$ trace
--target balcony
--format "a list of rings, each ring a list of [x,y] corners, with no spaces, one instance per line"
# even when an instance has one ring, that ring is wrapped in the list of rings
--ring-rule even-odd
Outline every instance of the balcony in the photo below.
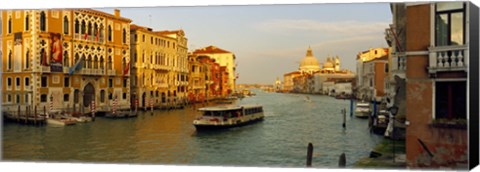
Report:
[[[87,37],[85,37],[85,34],[83,34],[75,33],[74,35],[74,39],[76,40],[89,41],[87,42],[103,43],[104,41],[104,37],[100,36],[99,36],[98,40],[97,40],[96,36],[92,35],[87,35]]]
[[[430,74],[434,74],[438,72],[459,71],[467,71],[468,61],[468,47],[465,45],[456,45],[452,46],[429,47],[429,65],[428,69]]]
[[[162,84],[158,84],[156,85],[160,88],[168,88],[168,84],[166,83],[160,83]]]
[[[104,69],[81,69],[79,72],[79,74],[88,75],[104,75],[105,73],[104,74]]]
[[[107,75],[111,76],[115,76],[116,75],[116,71],[114,70],[108,70],[107,73]]]
[[[51,67],[49,66],[41,66],[40,70],[42,70],[40,71],[46,73],[47,72],[51,72]]]
[[[393,54],[392,59],[392,66],[391,64],[392,69],[390,69],[394,72],[397,72],[402,73],[400,72],[405,72],[406,68],[406,55],[404,54]]]

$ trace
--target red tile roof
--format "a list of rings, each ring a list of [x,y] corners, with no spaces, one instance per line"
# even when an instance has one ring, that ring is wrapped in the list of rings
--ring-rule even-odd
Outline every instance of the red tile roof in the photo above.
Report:
[[[217,54],[224,53],[231,53],[231,52],[214,46],[209,46],[207,47],[195,50],[193,53],[194,54],[215,54],[219,53]]]

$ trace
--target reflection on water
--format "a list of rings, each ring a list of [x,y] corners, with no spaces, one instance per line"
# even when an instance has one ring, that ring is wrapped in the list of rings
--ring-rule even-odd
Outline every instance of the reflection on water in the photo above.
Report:
[[[236,104],[260,104],[264,105],[265,120],[255,124],[223,131],[197,133],[192,123],[193,119],[200,114],[192,107],[188,107],[182,110],[162,111],[155,111],[153,115],[147,111],[136,118],[115,120],[98,117],[95,122],[66,127],[40,127],[11,124],[3,124],[3,159],[17,161],[46,161],[79,162],[127,163],[195,165],[250,166],[291,167],[304,167],[305,163],[307,146],[310,141],[314,146],[313,167],[337,167],[340,153],[345,153],[347,157],[347,165],[351,165],[358,159],[368,155],[369,151],[381,138],[368,132],[366,120],[347,117],[347,130],[342,129],[343,117],[339,110],[349,107],[349,101],[339,100],[325,96],[315,96],[309,95],[311,102],[305,101],[305,95],[290,94],[268,93],[257,91],[257,96],[238,100]]]

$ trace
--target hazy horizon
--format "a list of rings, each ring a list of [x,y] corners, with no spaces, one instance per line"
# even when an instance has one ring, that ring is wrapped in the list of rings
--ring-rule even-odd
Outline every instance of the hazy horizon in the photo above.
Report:
[[[236,84],[273,84],[277,77],[283,80],[283,74],[297,70],[299,63],[304,56],[309,46],[312,48],[314,56],[322,63],[326,60],[327,56],[339,56],[341,60],[341,68],[355,72],[355,61],[357,53],[372,48],[387,46],[384,36],[384,31],[391,22],[391,15],[389,3],[353,3],[351,4],[323,4],[269,5],[215,6],[171,7],[120,8],[122,17],[131,18],[133,24],[149,27],[155,30],[171,30],[184,29],[188,42],[189,51],[211,45],[233,52],[236,56],[238,79]],[[104,8],[99,10],[113,14],[113,8]]]

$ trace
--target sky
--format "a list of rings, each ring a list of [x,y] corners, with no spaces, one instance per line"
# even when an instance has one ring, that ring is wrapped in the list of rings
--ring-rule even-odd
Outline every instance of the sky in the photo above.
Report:
[[[223,6],[171,7],[120,8],[121,16],[132,19],[133,24],[150,27],[155,30],[171,30],[184,29],[188,42],[189,51],[212,45],[233,52],[236,56],[238,79],[236,84],[273,84],[277,76],[283,81],[283,74],[297,70],[300,62],[310,45],[315,56],[322,64],[328,56],[339,56],[341,60],[341,68],[355,72],[355,61],[357,53],[372,48],[387,46],[384,36],[384,31],[391,22],[391,15],[389,3],[358,3],[354,4],[308,4],[286,5],[257,5]],[[105,8],[100,10],[113,14],[113,8]]]

